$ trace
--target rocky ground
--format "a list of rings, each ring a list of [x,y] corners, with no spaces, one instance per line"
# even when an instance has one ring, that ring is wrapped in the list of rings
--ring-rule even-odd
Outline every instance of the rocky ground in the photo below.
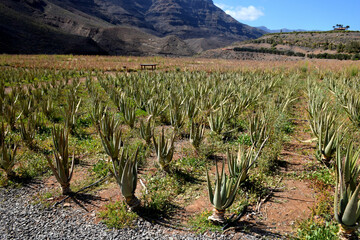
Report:
[[[136,224],[135,228],[127,228],[119,230],[109,230],[103,223],[95,224],[83,210],[79,209],[59,207],[53,208],[45,208],[40,204],[34,204],[34,200],[32,196],[34,195],[37,187],[27,186],[22,188],[12,189],[0,189],[0,239],[97,239],[250,239],[273,239],[276,237],[266,236],[262,236],[255,233],[230,233],[224,234],[207,232],[202,235],[198,235],[188,232],[180,232],[155,224],[139,219]]]

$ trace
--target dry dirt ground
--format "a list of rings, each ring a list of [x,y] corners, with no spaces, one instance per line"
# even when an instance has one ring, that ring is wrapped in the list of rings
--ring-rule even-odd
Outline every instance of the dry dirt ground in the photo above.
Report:
[[[308,218],[311,213],[311,208],[315,202],[315,191],[311,188],[308,180],[305,180],[294,178],[294,176],[300,176],[305,169],[306,164],[314,160],[309,153],[310,150],[311,154],[315,148],[312,144],[300,142],[298,139],[292,138],[290,142],[285,143],[280,157],[281,163],[281,172],[284,175],[279,185],[280,187],[274,191],[269,200],[264,203],[256,216],[254,220],[262,228],[266,229],[269,231],[279,233],[280,235],[293,234],[296,221]],[[296,129],[294,134],[304,140],[310,139],[310,134],[302,131],[306,128],[306,122],[299,120],[295,120]]]

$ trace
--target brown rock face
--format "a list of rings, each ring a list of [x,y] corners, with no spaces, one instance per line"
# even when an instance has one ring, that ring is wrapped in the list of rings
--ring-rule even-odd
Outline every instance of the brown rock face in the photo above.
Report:
[[[4,36],[0,40],[0,52],[22,52],[17,43],[26,42],[31,45],[38,43],[39,33],[42,39],[41,45],[29,48],[27,53],[62,53],[71,51],[81,45],[81,52],[86,54],[89,47],[89,54],[125,54],[148,55],[158,54],[177,55],[191,55],[198,52],[216,47],[221,47],[237,41],[260,37],[264,32],[240,23],[235,20],[213,4],[212,0],[72,0],[3,0],[0,4],[0,33]],[[38,32],[36,36],[31,32]]]

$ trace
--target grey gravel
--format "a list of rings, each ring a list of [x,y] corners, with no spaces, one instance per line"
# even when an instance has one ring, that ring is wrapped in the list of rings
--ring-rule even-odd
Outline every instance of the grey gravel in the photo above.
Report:
[[[255,236],[251,234],[243,234],[234,236],[233,234],[207,233],[200,235],[190,233],[168,234],[164,233],[169,231],[165,227],[139,219],[134,229],[109,230],[103,223],[96,224],[92,221],[86,219],[84,210],[78,209],[58,207],[57,208],[45,209],[40,205],[34,205],[31,198],[34,194],[35,190],[23,187],[18,189],[0,189],[0,239],[34,239],[38,240],[45,239],[84,239],[88,240],[95,239],[97,240],[102,239],[139,239],[144,240],[149,239],[185,239],[189,240],[204,239],[244,239],[248,240],[259,239],[275,239],[270,236]]]

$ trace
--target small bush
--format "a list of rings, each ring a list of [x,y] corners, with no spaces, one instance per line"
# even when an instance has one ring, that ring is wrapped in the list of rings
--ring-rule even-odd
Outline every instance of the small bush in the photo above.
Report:
[[[144,193],[142,197],[143,198],[144,206],[143,212],[146,214],[156,218],[159,217],[164,217],[169,216],[169,214],[173,212],[177,207],[173,202],[174,198],[179,194],[184,192],[184,185],[180,183],[177,179],[167,174],[165,175],[159,173],[154,176],[149,176],[149,179],[147,179],[146,188],[147,186],[147,193]]]
[[[19,168],[17,170],[19,177],[24,178],[22,179],[29,178],[34,178],[40,176],[45,173],[48,172],[49,168],[47,164],[46,158],[43,155],[31,153],[30,152],[26,152],[21,155],[21,159],[26,159],[26,162],[20,164]]]
[[[134,223],[137,218],[138,217],[136,213],[129,211],[128,211],[126,203],[122,202],[114,202],[116,203],[112,203],[105,205],[106,209],[105,210],[100,212],[99,215],[103,220],[102,221],[110,228],[114,228],[119,229],[127,227],[134,227]]]
[[[276,174],[277,169],[278,171],[279,161],[279,156],[281,149],[281,148],[280,144],[271,144],[271,145],[264,148],[263,152],[258,161],[258,167],[260,171],[261,172],[265,174],[272,175]]]
[[[306,222],[301,223],[297,233],[299,237],[295,239],[314,240],[337,240],[338,238],[337,234],[338,230],[338,225],[334,223],[330,222],[322,223],[310,222],[308,222],[304,221]]]

